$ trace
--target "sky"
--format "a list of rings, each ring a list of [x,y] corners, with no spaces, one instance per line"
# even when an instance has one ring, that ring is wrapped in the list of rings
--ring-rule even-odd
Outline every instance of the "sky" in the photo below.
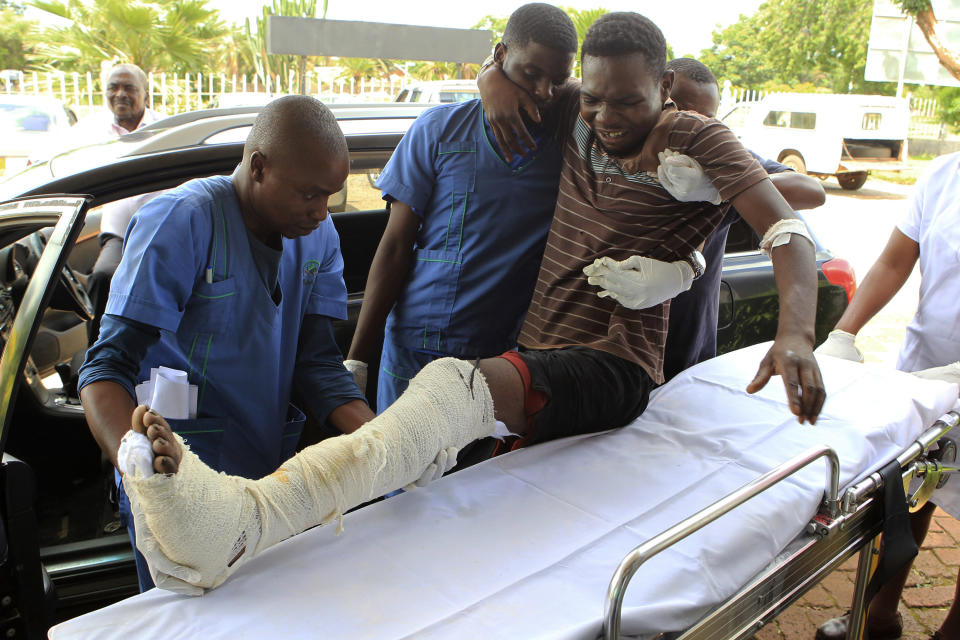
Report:
[[[604,8],[613,11],[638,11],[653,20],[663,31],[676,56],[699,55],[700,50],[712,46],[711,35],[718,25],[727,26],[736,22],[741,14],[753,14],[763,0],[677,0],[673,2],[658,0],[565,0],[559,5],[581,9]],[[461,28],[471,28],[486,15],[507,16],[524,2],[516,0],[488,0],[484,2],[425,0],[329,0],[327,18],[341,20],[363,20],[390,23]],[[223,19],[229,23],[243,23],[244,18],[260,16],[266,0],[208,0],[208,6],[218,9]],[[324,0],[317,0],[318,9]]]

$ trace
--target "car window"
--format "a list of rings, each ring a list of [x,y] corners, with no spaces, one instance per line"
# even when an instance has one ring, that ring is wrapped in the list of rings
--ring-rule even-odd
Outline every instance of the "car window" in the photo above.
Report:
[[[862,118],[861,127],[864,130],[879,130],[882,120],[882,113],[872,112],[868,113],[865,113]]]
[[[812,130],[816,128],[816,113],[808,112],[791,112],[790,117],[790,127],[796,129],[801,129]]]
[[[470,91],[441,91],[439,95],[439,101],[442,103],[449,103],[470,100],[479,97],[479,93]]]
[[[766,116],[763,122],[763,125],[777,127],[787,127],[789,123],[789,112],[783,111],[769,111]]]
[[[345,211],[368,211],[385,209],[386,205],[382,198],[381,190],[374,185],[380,174],[380,169],[352,169],[346,183],[346,202]]]
[[[744,126],[750,111],[749,107],[744,105],[736,107],[729,112],[721,120],[730,128],[735,130]]]
[[[37,106],[31,105],[0,103],[0,131],[9,132],[47,132],[53,123],[53,117],[51,113]]]

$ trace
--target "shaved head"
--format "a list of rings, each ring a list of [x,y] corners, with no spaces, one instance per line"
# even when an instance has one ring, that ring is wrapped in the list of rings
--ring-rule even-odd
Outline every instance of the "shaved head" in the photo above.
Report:
[[[282,248],[282,237],[294,238],[313,233],[326,218],[329,197],[344,188],[350,165],[346,141],[333,113],[319,101],[312,97],[298,95],[283,97],[270,102],[260,112],[254,122],[244,146],[243,158],[232,177],[246,226],[261,242],[276,249]]]
[[[148,78],[144,71],[137,65],[129,63],[124,63],[115,66],[111,69],[108,75],[108,80],[116,74],[119,73],[127,73],[133,76],[139,83],[144,92],[148,92]]]
[[[330,157],[338,157],[347,155],[347,147],[345,139],[333,113],[323,103],[309,96],[293,95],[279,98],[268,103],[260,112],[253,124],[244,148],[244,161],[248,161],[251,155],[258,151],[267,158],[276,159],[295,156],[301,149],[310,146],[318,146]]]

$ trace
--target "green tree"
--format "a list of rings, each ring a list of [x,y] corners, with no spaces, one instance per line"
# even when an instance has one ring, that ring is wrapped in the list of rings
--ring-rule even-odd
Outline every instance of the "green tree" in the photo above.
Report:
[[[718,78],[730,80],[734,85],[759,88],[775,85],[797,85],[806,83],[815,87],[835,92],[876,90],[878,86],[863,79],[873,0],[768,0],[751,16],[741,16],[738,22],[713,34],[713,46],[701,53],[700,60],[710,67]]]
[[[7,5],[0,8],[0,69],[14,69],[21,70],[31,68],[35,61],[35,46],[31,43],[35,41],[36,23],[26,20],[22,16],[22,9],[19,13],[16,6]]]
[[[488,14],[472,27],[473,29],[486,30],[492,31],[493,35],[493,44],[502,40],[503,34],[509,17],[496,17]]]
[[[70,21],[69,26],[48,27],[41,35],[38,52],[47,66],[64,71],[99,71],[101,62],[105,60],[132,62],[147,71],[158,70],[182,72],[207,70],[211,52],[226,32],[217,11],[206,8],[205,0],[153,0],[149,1],[103,0],[88,2],[81,0],[33,0],[32,6]]]
[[[249,18],[244,22],[247,38],[247,57],[253,61],[256,72],[262,82],[266,82],[267,75],[278,75],[287,83],[291,70],[295,72],[301,93],[305,93],[306,73],[309,56],[303,56],[268,54],[266,45],[267,23],[269,15],[316,18],[316,0],[273,0],[271,6],[264,6],[260,17],[256,18],[256,30],[253,29]],[[326,16],[327,4],[326,0],[323,4],[323,15]]]

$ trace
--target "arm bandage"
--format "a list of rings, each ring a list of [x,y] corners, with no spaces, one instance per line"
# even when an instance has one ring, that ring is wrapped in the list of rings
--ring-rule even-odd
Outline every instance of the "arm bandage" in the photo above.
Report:
[[[763,253],[769,256],[772,249],[789,243],[792,235],[796,235],[804,238],[813,245],[813,240],[804,222],[798,219],[784,219],[777,222],[770,227],[764,235],[760,244],[760,248]]]
[[[482,374],[469,362],[444,357],[429,364],[411,380],[408,389],[392,406],[352,434],[329,438],[303,450],[271,475],[256,481],[218,473],[205,465],[195,454],[184,448],[178,473],[143,478],[140,474],[127,474],[123,481],[130,499],[135,522],[137,545],[147,560],[158,587],[195,595],[219,585],[242,564],[265,549],[312,526],[338,520],[346,510],[417,480],[442,449],[464,446],[495,431],[492,396]]]

